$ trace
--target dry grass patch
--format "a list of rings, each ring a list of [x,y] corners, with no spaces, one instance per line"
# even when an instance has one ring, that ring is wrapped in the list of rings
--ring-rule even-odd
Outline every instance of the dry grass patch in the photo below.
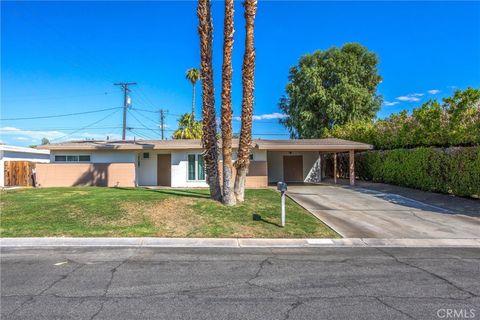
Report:
[[[202,199],[180,198],[169,198],[162,201],[148,202],[123,202],[120,206],[125,215],[120,219],[112,223],[113,226],[126,226],[141,223],[146,219],[153,224],[158,231],[156,235],[160,236],[173,235],[179,237],[188,236],[197,229],[205,225],[207,221],[206,217],[196,214],[192,206],[200,201],[209,201]]]

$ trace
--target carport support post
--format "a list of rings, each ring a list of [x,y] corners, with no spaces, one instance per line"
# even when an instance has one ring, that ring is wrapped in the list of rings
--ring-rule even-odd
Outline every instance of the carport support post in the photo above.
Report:
[[[334,184],[338,183],[337,182],[337,153],[335,153],[333,154],[334,162],[334,170],[333,170]]]
[[[355,185],[355,169],[354,154],[354,150],[349,150],[349,175],[350,185],[353,186]]]

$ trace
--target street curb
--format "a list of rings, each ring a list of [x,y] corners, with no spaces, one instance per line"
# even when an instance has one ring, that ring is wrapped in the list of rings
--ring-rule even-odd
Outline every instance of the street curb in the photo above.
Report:
[[[269,239],[247,238],[153,238],[149,237],[135,238],[80,238],[52,237],[50,238],[0,238],[0,248],[33,248],[56,247],[133,247],[148,248],[152,247],[161,248],[298,248],[321,247],[440,247],[465,247],[480,248],[480,238],[470,239],[383,239],[361,238],[325,239]]]

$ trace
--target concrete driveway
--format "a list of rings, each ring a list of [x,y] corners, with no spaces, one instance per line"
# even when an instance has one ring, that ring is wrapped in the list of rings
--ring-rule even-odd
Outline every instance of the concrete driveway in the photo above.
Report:
[[[442,207],[432,205],[395,194],[376,191],[363,188],[327,185],[303,185],[299,186],[289,186],[288,196],[305,208],[343,236],[349,238],[415,238],[419,239],[430,238],[480,238],[480,214],[467,216]]]

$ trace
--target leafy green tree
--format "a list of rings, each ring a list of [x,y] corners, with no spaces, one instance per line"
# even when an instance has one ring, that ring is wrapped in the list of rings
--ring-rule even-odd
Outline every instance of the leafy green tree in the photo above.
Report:
[[[301,138],[317,138],[322,136],[323,130],[355,121],[364,121],[373,119],[379,109],[383,99],[376,91],[381,79],[377,69],[378,59],[375,53],[371,52],[365,47],[356,43],[349,43],[340,48],[333,47],[325,51],[317,51],[312,54],[307,54],[300,59],[298,64],[290,69],[289,82],[286,87],[286,95],[280,99],[279,108],[289,116],[281,121],[288,129],[292,137]]]
[[[50,143],[49,139],[44,137],[44,138],[41,139],[41,145],[46,145]]]
[[[449,138],[452,144],[466,144],[476,141],[480,144],[480,89],[468,88],[465,91],[457,90],[452,97],[445,98],[443,106],[447,113],[449,118]]]
[[[201,121],[194,121],[191,113],[184,113],[178,120],[178,129],[174,131],[173,136],[174,139],[202,139],[202,125]]]
[[[387,149],[436,146],[446,147],[451,146],[459,146],[480,145],[480,89],[469,88],[465,90],[457,90],[451,97],[445,98],[440,102],[436,100],[431,100],[414,109],[410,115],[406,110],[392,115],[385,119],[374,121],[357,121],[348,123],[344,125],[336,125],[330,129],[325,128],[322,133],[323,137],[334,137],[363,142],[372,144],[379,149]]]

